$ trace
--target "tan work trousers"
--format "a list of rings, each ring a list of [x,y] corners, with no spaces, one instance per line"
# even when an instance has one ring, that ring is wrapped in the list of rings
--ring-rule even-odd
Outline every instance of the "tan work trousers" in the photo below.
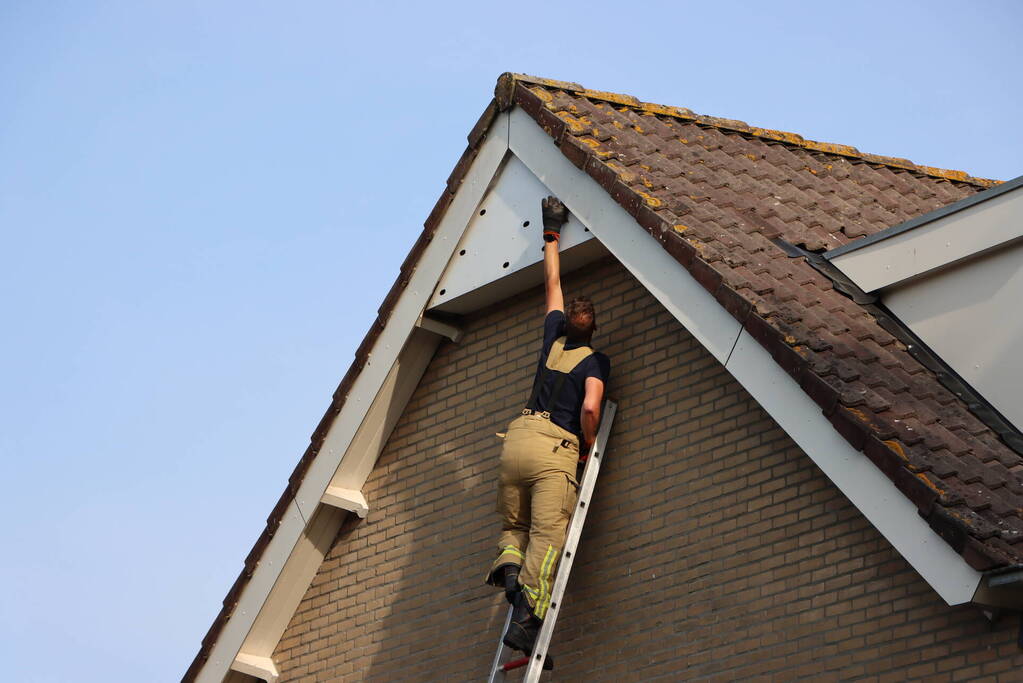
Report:
[[[509,564],[520,565],[519,583],[534,615],[543,620],[550,605],[554,574],[565,539],[567,524],[576,503],[578,484],[575,476],[579,455],[578,437],[539,415],[524,415],[517,418],[509,425],[500,460],[498,511],[502,520],[502,531],[498,545],[499,556],[492,566],[487,582],[496,584],[494,572],[501,567]]]

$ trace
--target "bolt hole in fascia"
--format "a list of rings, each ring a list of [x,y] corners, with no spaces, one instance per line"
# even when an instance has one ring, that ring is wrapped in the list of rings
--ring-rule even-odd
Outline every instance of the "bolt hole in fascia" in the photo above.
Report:
[[[466,250],[465,249],[461,249],[459,253],[460,256],[464,256],[466,254]]]
[[[481,215],[481,216],[486,214],[486,209],[484,208],[479,211],[479,215]]]
[[[504,262],[502,267],[504,268],[508,268],[510,264],[506,261],[507,262]]]
[[[446,289],[441,289],[439,293],[440,295],[444,295],[446,293]]]
[[[523,222],[522,227],[526,228],[527,227],[530,225],[530,220],[529,222],[528,220]]]

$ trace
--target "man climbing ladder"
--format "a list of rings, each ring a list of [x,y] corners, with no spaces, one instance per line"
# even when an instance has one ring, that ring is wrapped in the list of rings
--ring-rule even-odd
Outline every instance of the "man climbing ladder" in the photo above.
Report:
[[[538,632],[550,605],[554,574],[564,542],[567,524],[575,505],[578,486],[576,474],[580,451],[585,454],[595,438],[600,419],[600,407],[610,369],[609,359],[589,346],[596,325],[593,305],[587,297],[575,297],[565,310],[560,281],[559,232],[569,216],[566,207],[553,196],[542,200],[546,302],[543,343],[531,395],[522,414],[510,423],[501,453],[498,504],[503,527],[498,544],[498,554],[485,581],[502,588],[514,608],[503,642],[509,647],[531,655]]]

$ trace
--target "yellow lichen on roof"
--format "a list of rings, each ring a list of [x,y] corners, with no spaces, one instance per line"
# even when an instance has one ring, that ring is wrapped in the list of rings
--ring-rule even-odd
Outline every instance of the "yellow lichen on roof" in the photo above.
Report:
[[[529,89],[532,92],[543,101],[546,103],[549,103],[553,101],[553,95],[547,90],[543,88],[539,87],[534,87]]]
[[[591,137],[585,137],[583,138],[579,138],[579,141],[587,145],[593,149],[593,153],[600,157],[608,157],[613,156],[613,152],[602,147],[602,142]]]
[[[637,174],[618,163],[614,161],[608,161],[607,166],[614,171],[621,180],[627,184],[630,184],[638,178]]]
[[[927,166],[918,166],[918,168],[929,174],[936,175],[942,175],[953,180],[959,180],[965,182],[974,182],[978,181],[992,185],[1000,184],[1002,181],[973,178],[963,171],[948,170]]]
[[[631,108],[639,108],[642,103],[634,96],[608,92],[587,90],[584,89],[581,94],[586,97],[597,99],[625,106]]]
[[[661,115],[688,120],[695,119],[696,115],[689,109],[650,103],[640,102],[638,108],[642,111],[644,115]]]
[[[662,205],[662,201],[659,199],[647,193],[642,191],[638,191],[638,194],[643,197],[644,201],[652,208],[657,208]],[[647,185],[648,189],[651,186]]]
[[[901,458],[904,460],[908,460],[908,458],[905,454],[904,450],[901,444],[897,441],[893,439],[884,440],[885,445],[886,445]]]
[[[945,492],[944,488],[940,487],[928,476],[926,472],[919,472],[914,475],[923,482],[926,486],[940,495]]]
[[[576,135],[584,133],[592,127],[594,123],[584,116],[573,116],[569,111],[560,111],[555,114],[564,121],[568,125],[571,132]]]
[[[799,134],[788,132],[754,127],[749,130],[752,135],[778,141],[786,142],[794,145],[805,146],[806,140]]]
[[[846,145],[831,143],[826,143],[809,140],[803,140],[803,146],[814,151],[816,151],[844,156],[855,157],[861,156],[860,152],[854,147]]]
[[[600,102],[606,102],[616,105],[625,110],[633,110],[644,114],[665,116],[712,127],[735,131],[756,137],[785,143],[812,151],[859,159],[871,163],[907,170],[942,179],[988,187],[999,184],[1003,181],[974,177],[965,172],[915,164],[909,160],[864,153],[851,146],[805,139],[797,133],[749,126],[744,121],[697,115],[685,108],[643,102],[631,95],[587,89],[576,83],[555,80],[514,73],[505,73],[498,79],[498,90],[511,88],[515,82],[522,83],[545,102],[548,108],[554,98],[546,89],[557,89]]]

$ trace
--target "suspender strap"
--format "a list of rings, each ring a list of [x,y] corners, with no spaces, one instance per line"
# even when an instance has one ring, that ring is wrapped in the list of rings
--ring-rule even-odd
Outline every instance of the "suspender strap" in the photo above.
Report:
[[[527,402],[526,407],[531,410],[538,411],[537,401],[538,399],[540,390],[546,379],[550,371],[545,366],[537,375],[534,380],[531,396]]]
[[[566,352],[564,347],[567,342],[567,337],[559,337],[553,344],[543,366],[534,381],[532,391],[526,407],[534,412],[540,412],[538,402],[541,389],[548,380],[552,373],[556,375],[548,403],[548,412],[555,407],[567,377],[574,368],[593,353],[592,347],[582,347]]]

